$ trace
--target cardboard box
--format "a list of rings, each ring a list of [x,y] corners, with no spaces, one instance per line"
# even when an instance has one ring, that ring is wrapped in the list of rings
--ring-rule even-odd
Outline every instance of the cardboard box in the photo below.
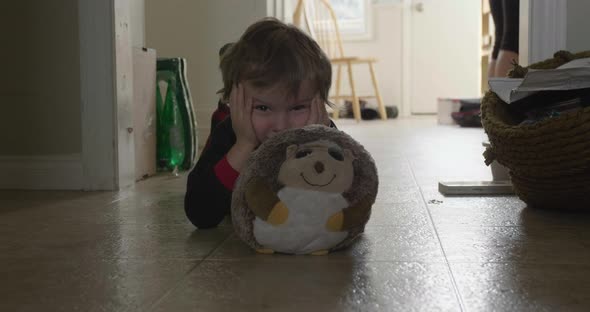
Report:
[[[437,105],[437,116],[438,124],[445,125],[453,125],[457,123],[452,119],[451,114],[460,110],[461,104],[459,99],[445,98],[438,98]]]
[[[133,95],[133,116],[135,151],[135,177],[137,181],[156,174],[156,69],[156,51],[153,49],[139,48],[133,48],[133,72],[134,76]]]

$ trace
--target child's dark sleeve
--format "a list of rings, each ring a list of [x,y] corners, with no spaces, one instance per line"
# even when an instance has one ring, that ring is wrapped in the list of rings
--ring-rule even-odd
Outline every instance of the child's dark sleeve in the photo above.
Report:
[[[238,172],[231,167],[227,161],[226,156],[227,153],[235,143],[235,135],[231,126],[231,121],[229,117],[220,123],[213,129],[206,146],[193,170],[189,173],[187,184],[187,189],[185,197],[185,212],[189,220],[197,227],[201,229],[216,227],[224,218],[230,212],[232,191]]]
[[[218,102],[218,106],[216,110],[212,115],[211,120],[211,125],[210,130],[216,129],[217,125],[224,120],[225,120],[226,117],[230,115],[229,106],[221,101],[220,99]]]

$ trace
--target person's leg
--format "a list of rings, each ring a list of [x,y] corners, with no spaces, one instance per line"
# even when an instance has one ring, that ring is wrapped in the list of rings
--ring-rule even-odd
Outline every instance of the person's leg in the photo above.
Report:
[[[495,74],[495,70],[497,66],[497,60],[492,57],[488,65],[488,78],[496,77]]]
[[[495,30],[494,47],[493,47],[491,59],[488,68],[488,77],[495,77],[495,70],[498,56],[501,45],[503,33],[503,28],[504,24],[503,19],[503,15],[502,0],[489,0],[489,3],[492,16],[494,22]]]
[[[495,65],[495,73],[496,77],[506,77],[511,69],[513,68],[513,61],[518,61],[518,53],[512,51],[504,50],[500,50],[498,59]]]
[[[502,0],[504,22],[502,40],[495,69],[495,75],[501,77],[505,77],[509,71],[513,67],[512,63],[518,61],[519,41],[519,0]]]

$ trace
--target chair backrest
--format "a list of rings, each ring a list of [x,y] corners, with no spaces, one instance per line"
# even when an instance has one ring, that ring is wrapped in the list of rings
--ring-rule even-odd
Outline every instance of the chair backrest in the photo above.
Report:
[[[340,34],[336,15],[329,1],[330,0],[298,0],[293,16],[293,23],[298,27],[308,32],[311,37],[316,40],[324,52],[330,58],[338,58],[344,56]]]

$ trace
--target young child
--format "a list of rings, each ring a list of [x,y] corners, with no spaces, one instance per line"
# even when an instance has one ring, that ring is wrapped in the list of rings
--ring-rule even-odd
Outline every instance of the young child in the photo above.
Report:
[[[239,174],[251,153],[268,138],[285,129],[300,128],[310,124],[322,124],[335,127],[328,117],[325,105],[328,101],[328,95],[331,84],[331,65],[329,60],[315,41],[294,26],[287,25],[273,18],[265,18],[251,25],[237,42],[233,44],[222,55],[220,65],[224,86],[221,98],[229,102],[230,114],[212,130],[211,134],[197,164],[188,177],[187,190],[185,197],[185,212],[190,221],[199,229],[216,227],[230,211],[232,189]]]

